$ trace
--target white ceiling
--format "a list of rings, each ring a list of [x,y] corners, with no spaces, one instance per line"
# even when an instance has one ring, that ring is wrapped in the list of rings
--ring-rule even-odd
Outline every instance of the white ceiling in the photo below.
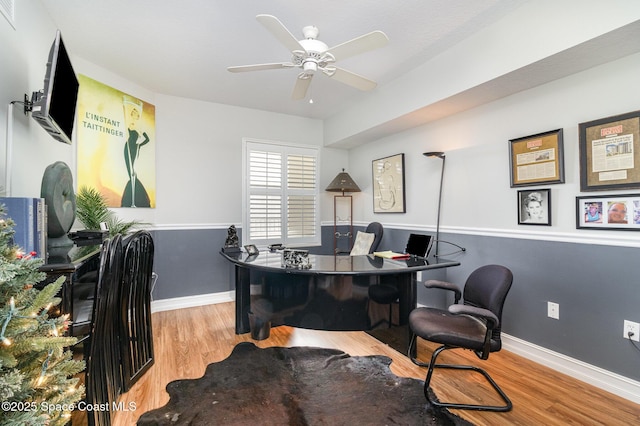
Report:
[[[379,82],[379,87],[390,82],[512,11],[527,0],[319,0],[315,1],[285,0],[41,0],[62,34],[71,57],[77,56],[102,67],[156,93],[321,119],[329,118],[352,102],[365,100],[366,94],[320,74],[315,77],[309,91],[315,103],[291,100],[291,94],[299,69],[284,69],[235,74],[226,71],[227,66],[290,61],[290,54],[254,17],[259,14],[275,15],[296,36],[302,37],[302,26],[313,25],[321,30],[318,38],[330,47],[375,30],[385,31],[390,41],[386,47],[344,60],[336,65]]]

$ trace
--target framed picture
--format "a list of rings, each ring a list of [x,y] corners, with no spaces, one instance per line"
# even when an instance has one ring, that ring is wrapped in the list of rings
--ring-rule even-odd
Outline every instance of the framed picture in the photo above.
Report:
[[[374,213],[405,213],[405,193],[404,170],[404,153],[391,156],[372,161],[373,187],[373,207]]]
[[[531,186],[535,185],[564,183],[563,129],[558,129],[552,131],[515,139],[509,141],[510,153],[510,165],[511,187]]]
[[[260,252],[259,251],[257,247],[255,245],[251,244],[252,245],[245,245],[244,247],[246,251],[249,256],[256,255]]]
[[[527,225],[536,225],[551,226],[551,189],[537,189],[535,190],[522,190],[518,191],[518,224]]]
[[[591,196],[582,196],[576,197],[576,228],[581,229],[627,230],[631,230],[640,231],[640,194],[625,194],[621,195]]]
[[[579,124],[580,177],[581,191],[590,191],[640,188],[640,111],[636,111]]]

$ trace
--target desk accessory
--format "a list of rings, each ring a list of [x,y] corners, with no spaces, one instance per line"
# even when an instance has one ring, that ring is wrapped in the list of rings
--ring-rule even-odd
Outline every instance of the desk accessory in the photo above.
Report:
[[[223,248],[223,252],[229,254],[242,252],[239,246],[239,241],[235,225],[231,225],[228,229],[228,234]]]
[[[312,267],[309,261],[309,254],[308,250],[284,249],[282,256],[282,265],[287,268],[308,269]]]
[[[412,256],[410,254],[393,252],[393,251],[388,250],[390,251],[373,252],[374,256],[382,258],[393,259],[397,260],[402,259],[408,259]]]

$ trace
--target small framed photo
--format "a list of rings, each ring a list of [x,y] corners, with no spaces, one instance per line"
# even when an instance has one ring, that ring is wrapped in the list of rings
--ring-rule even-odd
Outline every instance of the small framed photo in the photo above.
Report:
[[[522,190],[518,191],[518,224],[527,225],[536,225],[551,226],[551,189],[537,189],[535,190]]]
[[[373,188],[373,209],[374,213],[406,213],[405,188],[404,161],[404,154],[395,155],[375,160],[372,162]]]
[[[640,231],[640,194],[623,194],[625,195],[590,196],[582,196],[576,197],[576,228],[581,229],[627,230],[631,230]]]
[[[640,170],[637,166],[640,162],[640,110],[619,115],[591,121],[579,124],[580,181],[581,191],[593,191],[616,190],[640,188]]]
[[[245,245],[244,247],[248,255],[250,256],[259,254],[259,250],[258,249],[255,245],[251,244],[252,245]]]
[[[564,174],[563,129],[557,129],[552,131],[510,140],[509,144],[510,152],[510,165],[511,187],[517,187],[564,183],[565,179]]]

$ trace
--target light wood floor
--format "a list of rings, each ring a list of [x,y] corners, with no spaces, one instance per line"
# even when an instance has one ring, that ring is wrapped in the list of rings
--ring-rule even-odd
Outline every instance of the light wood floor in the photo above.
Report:
[[[507,413],[498,413],[452,410],[456,414],[478,425],[640,425],[640,406],[505,351],[492,354],[487,361],[480,361],[471,352],[456,350],[441,355],[442,362],[471,363],[485,368],[513,401],[514,409]],[[238,342],[252,341],[249,334],[239,335],[234,334],[234,303],[225,303],[200,307],[155,313],[153,318],[155,353],[155,364],[134,386],[129,392],[121,396],[120,402],[135,404],[136,410],[116,412],[112,419],[114,426],[135,424],[138,417],[148,410],[160,407],[169,401],[164,387],[171,380],[202,377],[207,364],[225,359]],[[391,369],[396,375],[424,379],[426,369],[415,366],[408,358],[363,332],[335,332],[306,330],[281,326],[273,328],[269,339],[254,342],[258,347],[279,346],[313,346],[339,349],[353,356],[382,354],[392,358]],[[431,386],[440,399],[476,397],[486,403],[500,403],[486,387],[482,378],[445,370],[436,370]],[[420,341],[418,348],[421,360],[427,361],[433,347]]]

